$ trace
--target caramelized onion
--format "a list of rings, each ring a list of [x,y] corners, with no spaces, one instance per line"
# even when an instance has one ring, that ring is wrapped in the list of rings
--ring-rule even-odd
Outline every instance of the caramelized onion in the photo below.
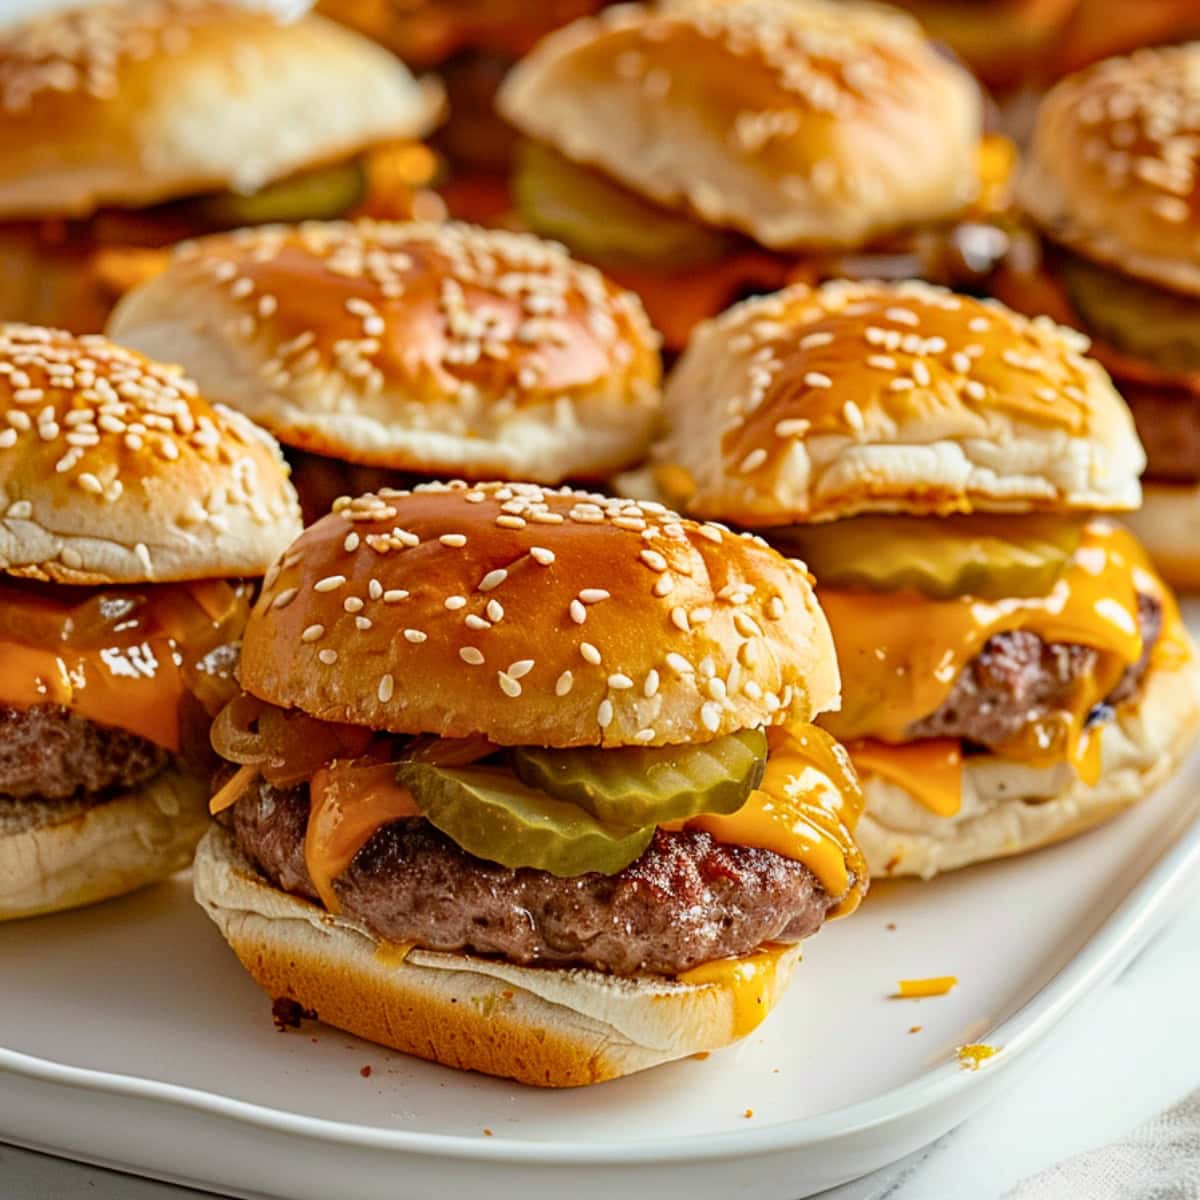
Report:
[[[474,735],[466,738],[448,739],[429,734],[415,737],[398,757],[397,761],[421,763],[449,767],[470,765],[490,756],[501,749],[482,735]]]

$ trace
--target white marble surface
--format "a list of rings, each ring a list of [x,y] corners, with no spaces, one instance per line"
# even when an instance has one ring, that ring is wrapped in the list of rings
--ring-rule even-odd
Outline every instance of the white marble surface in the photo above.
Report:
[[[1000,1099],[926,1150],[868,1178],[826,1193],[823,1200],[980,1200],[996,1200],[1017,1181],[1065,1157],[1119,1136],[1200,1084],[1200,1026],[1195,1019],[1195,998],[1200,992],[1200,888],[1196,886],[1183,910],[1116,982],[1067,1019],[1039,1060]],[[0,1145],[0,1197],[4,1200],[70,1200],[81,1195],[97,1200],[181,1200],[202,1195],[192,1190],[144,1181]]]

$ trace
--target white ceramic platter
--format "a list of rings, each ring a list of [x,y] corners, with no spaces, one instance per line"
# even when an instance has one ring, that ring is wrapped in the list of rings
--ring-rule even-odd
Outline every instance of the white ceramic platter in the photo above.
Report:
[[[739,1047],[587,1090],[541,1092],[408,1059],[314,1023],[281,1035],[272,1026],[269,1003],[247,978],[180,879],[136,896],[69,915],[0,926],[0,1140],[237,1195],[319,1200],[485,1195],[491,1200],[657,1195],[658,1200],[722,1200],[749,1185],[760,1200],[796,1200],[892,1161],[950,1129],[1012,1079],[1070,1008],[1109,979],[1147,942],[1200,862],[1200,757],[1194,757],[1175,781],[1139,807],[1090,835],[1026,857],[920,883],[880,884],[855,918],[833,924],[810,943],[789,995],[759,1032]],[[889,1000],[898,979],[946,974],[962,981],[950,995],[918,1001]],[[979,1040],[1002,1048],[978,1073],[957,1066],[954,1047]]]

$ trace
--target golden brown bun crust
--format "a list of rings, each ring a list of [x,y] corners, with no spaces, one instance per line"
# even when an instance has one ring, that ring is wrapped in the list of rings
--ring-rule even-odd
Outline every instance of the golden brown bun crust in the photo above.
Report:
[[[354,462],[431,474],[559,482],[565,478],[600,478],[645,456],[659,412],[661,370],[655,336],[635,295],[617,288],[593,268],[571,260],[559,246],[528,236],[458,225],[339,223],[267,228],[205,239],[181,248],[169,269],[123,299],[108,327],[111,336],[156,357],[181,362],[209,394],[248,414],[289,445]]]
[[[25,577],[74,584],[115,584],[261,575],[300,529],[299,506],[276,442],[241,415],[207,402],[179,368],[154,363],[97,335],[81,337],[33,326],[0,325],[0,571]]]
[[[169,768],[135,790],[119,793],[98,804],[62,802],[44,803],[0,797],[0,921],[66,910],[121,895],[166,878],[187,865],[208,823],[206,782]]]
[[[1043,318],[1030,320],[1002,307],[917,283],[891,285],[836,282],[814,289],[801,285],[748,301],[696,329],[664,392],[666,432],[652,455],[666,486],[665,496],[694,515],[756,526],[838,518],[866,512],[939,513],[982,511],[1120,511],[1136,508],[1144,459],[1129,413],[1102,368],[1083,355],[1086,339]]]
[[[269,574],[245,632],[239,676],[245,689],[277,705],[300,708],[316,717],[402,733],[430,732],[453,738],[482,733],[498,744],[556,746],[694,743],[747,727],[810,719],[836,701],[839,683],[831,636],[806,575],[759,540],[603,496],[522,485],[431,484],[412,492],[382,492],[349,502],[308,529]]]
[[[214,826],[198,848],[194,870],[194,893],[251,975],[270,997],[292,999],[327,1023],[392,1048],[456,1068],[474,1070],[544,1087],[574,1087],[611,1079],[692,1054],[716,1049],[737,1040],[737,1004],[731,988],[717,984],[689,985],[656,976],[624,981],[595,971],[526,967],[461,955],[412,950],[403,961],[384,953],[365,930],[263,883],[226,832]],[[801,952],[796,945],[780,956],[767,999],[768,1012],[783,994]]]
[[[383,49],[319,17],[289,22],[230,0],[107,0],[101,4],[37,18],[0,35],[0,216],[84,216],[102,205],[141,206],[192,193],[224,189],[251,191],[310,165],[353,155],[376,141],[422,135],[434,125],[442,104],[438,86],[416,80]]]
[[[1046,97],[1039,110],[1030,158],[1019,188],[1021,203],[1051,237],[1102,263],[1191,295],[1200,295],[1200,106],[1200,42],[1182,46],[1145,51],[1103,62],[1061,82]]]
[[[434,67],[465,50],[510,57],[526,53],[544,34],[600,7],[599,0],[466,0],[318,0],[317,11],[384,44],[411,66]]]
[[[977,87],[966,72],[938,54],[909,19],[879,7],[819,0],[673,0],[659,5],[624,4],[550,35],[510,74],[497,98],[500,109],[523,133],[553,145],[573,160],[598,167],[628,187],[664,205],[686,209],[710,224],[739,229],[772,249],[859,245],[886,231],[954,215],[977,192],[976,151],[981,131],[981,103]]]
[[[1101,734],[1102,772],[1097,786],[1087,787],[1067,764],[1036,768],[987,754],[965,759],[962,809],[954,818],[937,817],[898,786],[872,775],[862,777],[866,808],[856,831],[874,876],[917,875],[928,878],[942,871],[1026,852],[1079,834],[1143,799],[1171,775],[1193,743],[1200,728],[1200,672],[1191,640],[1181,628],[1172,631],[1171,657],[1154,660],[1137,699],[1121,706]]]

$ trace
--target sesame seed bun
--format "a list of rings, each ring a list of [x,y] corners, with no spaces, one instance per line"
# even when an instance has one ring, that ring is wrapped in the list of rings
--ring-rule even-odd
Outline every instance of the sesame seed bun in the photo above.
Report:
[[[0,921],[62,911],[121,895],[166,878],[189,864],[196,845],[208,825],[206,780],[169,767],[138,788],[120,791],[98,802],[85,800],[44,802],[28,797],[17,799],[0,796]]]
[[[195,895],[251,975],[270,997],[292,999],[327,1023],[389,1047],[458,1068],[475,1070],[542,1087],[570,1087],[596,1083],[730,1044],[740,1036],[734,977],[725,982],[685,983],[661,977],[618,978],[593,970],[518,966],[498,960],[413,949],[401,962],[361,926],[264,884],[226,831],[213,826],[197,850],[193,878]],[[781,953],[764,1003],[770,1010],[783,994],[801,954],[798,944]]]
[[[511,73],[497,97],[500,110],[519,129],[662,205],[688,210],[707,223],[741,230],[769,248],[858,246],[883,232],[956,214],[977,192],[976,153],[982,123],[980,94],[968,74],[937,53],[913,21],[879,7],[819,0],[675,0],[657,5],[624,4],[547,36]]]
[[[1182,46],[1145,51],[1107,61],[1062,81],[1047,95],[1039,110],[1030,157],[1019,187],[1020,201],[1047,235],[1092,258],[1133,275],[1191,295],[1200,295],[1200,190],[1197,186],[1197,140],[1200,136],[1200,42]]]
[[[117,584],[261,575],[300,528],[298,504],[276,442],[241,415],[208,403],[179,368],[159,365],[96,336],[80,337],[32,326],[0,325],[0,569],[13,575],[70,584]]]
[[[112,337],[158,357],[182,363],[208,393],[246,413],[291,446],[352,462],[429,474],[558,482],[566,478],[600,478],[645,456],[658,415],[660,375],[657,341],[638,299],[567,256],[561,247],[532,237],[460,225],[384,224],[361,222],[266,228],[200,240],[181,249],[167,271],[123,299],[108,328]]]
[[[685,520],[666,510],[581,492],[492,483],[473,488],[458,483],[370,494],[346,503],[307,530],[269,574],[246,630],[239,673],[244,689],[281,707],[297,707],[318,718],[395,732],[462,737],[481,733],[501,745],[605,746],[695,743],[748,727],[807,721],[836,702],[839,682],[831,636],[806,574],[759,540]]]
[[[978,862],[1015,855],[1077,835],[1141,800],[1169,777],[1192,745],[1200,725],[1200,673],[1191,641],[1182,630],[1173,631],[1173,661],[1154,660],[1136,699],[1121,705],[1101,734],[1102,766],[1098,783],[1088,787],[1066,762],[1040,767],[987,753],[964,758],[962,802],[959,812],[950,818],[932,812],[897,784],[868,773],[861,778],[867,806],[856,830],[874,877],[913,875],[925,877]]]
[[[232,0],[111,0],[105,3],[35,18],[0,35],[0,217],[86,216],[102,205],[136,207],[207,190],[251,191],[306,167],[354,155],[374,142],[422,135],[434,125],[441,108],[441,91],[434,83],[417,81],[383,49],[319,17],[290,21]]]
[[[1044,318],[1029,320],[994,302],[985,303],[920,283],[860,284],[837,282],[814,289],[801,285],[743,303],[697,329],[664,390],[666,432],[654,451],[655,479],[667,482],[666,495],[693,515],[761,527],[879,512],[903,513],[1124,511],[1138,506],[1144,456],[1128,411],[1101,367],[1083,355],[1087,339]]]

